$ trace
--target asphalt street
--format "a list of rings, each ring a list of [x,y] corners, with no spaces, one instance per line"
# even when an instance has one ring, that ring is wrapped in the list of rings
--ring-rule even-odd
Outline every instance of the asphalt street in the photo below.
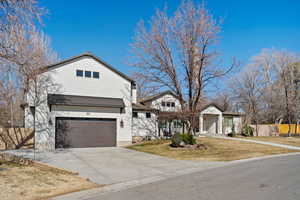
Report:
[[[212,169],[168,179],[165,180],[143,185],[122,191],[103,194],[89,198],[89,200],[170,200],[181,200],[185,199],[192,200],[275,200],[300,200],[300,154],[280,157],[270,158],[266,159],[240,163],[219,168]]]

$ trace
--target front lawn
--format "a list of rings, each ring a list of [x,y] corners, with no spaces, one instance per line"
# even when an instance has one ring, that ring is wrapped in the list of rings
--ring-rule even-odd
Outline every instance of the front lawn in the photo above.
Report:
[[[245,139],[257,140],[262,141],[271,142],[280,144],[284,144],[293,146],[297,146],[300,147],[300,137],[286,137],[274,136],[272,137],[245,137]]]
[[[73,174],[60,172],[56,170],[51,170],[51,168],[46,168],[34,166],[27,166],[16,164],[9,162],[0,161],[0,200],[26,200],[45,199],[62,194],[78,191],[91,188],[99,187],[100,186]]]
[[[140,144],[132,145],[127,148],[131,149],[143,152],[155,154],[181,160],[187,160],[210,161],[229,161],[261,156],[294,152],[298,151],[265,145],[223,139],[215,138],[210,138],[206,137],[204,138],[199,138],[198,143],[204,144],[207,148],[206,150],[173,148],[169,146],[170,142],[169,140],[155,141],[151,141]]]

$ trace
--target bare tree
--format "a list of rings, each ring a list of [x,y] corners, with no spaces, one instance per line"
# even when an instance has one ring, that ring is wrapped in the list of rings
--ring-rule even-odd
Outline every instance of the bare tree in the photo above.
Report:
[[[254,122],[256,126],[256,132],[258,135],[258,116],[261,109],[260,108],[263,95],[263,91],[264,87],[262,80],[263,80],[261,75],[255,66],[249,65],[232,80],[231,85],[232,92],[233,96],[237,102],[241,105],[246,114],[246,123],[249,123]]]
[[[296,56],[292,53],[285,51],[275,51],[274,54],[275,59],[274,68],[278,75],[278,86],[282,89],[285,105],[285,111],[288,123],[289,123],[289,127],[288,136],[292,135],[291,134],[291,125],[294,120],[293,121],[293,117],[294,112],[295,114],[297,101],[296,94],[295,76],[294,72],[295,66],[297,62],[298,61]]]
[[[212,100],[214,102],[218,105],[225,111],[232,111],[234,110],[233,106],[234,107],[232,103],[232,96],[231,96],[229,91],[223,89],[223,91],[218,93],[217,94]]]
[[[235,94],[237,102],[243,104],[243,108],[249,117],[249,122],[260,123],[280,123],[284,121],[291,125],[292,123],[297,122],[298,117],[297,106],[297,100],[298,102],[297,93],[296,82],[298,74],[296,69],[299,58],[293,53],[282,50],[264,49],[261,53],[253,57],[250,62],[241,73],[236,76],[234,83],[230,86],[233,90],[232,94]],[[289,136],[291,132],[291,126],[289,126]]]
[[[52,83],[49,76],[40,75],[44,68],[43,67],[56,61],[57,59],[57,55],[51,48],[49,38],[41,31],[38,28],[41,22],[42,15],[45,14],[45,9],[41,8],[36,0],[5,0],[0,2],[0,12],[3,14],[0,18],[0,63],[1,61],[0,70],[5,74],[9,74],[9,80],[8,82],[17,93],[22,95],[22,101],[19,102],[31,102],[33,107],[36,107],[44,102],[46,97],[44,93],[51,89]],[[8,85],[4,78],[0,78],[1,85],[7,86]],[[14,97],[10,102],[17,102]],[[3,88],[2,92],[6,92]],[[33,127],[37,127],[34,124]]]
[[[135,58],[132,63],[136,71],[151,87],[162,88],[167,88],[177,95],[184,111],[188,111],[192,114],[189,119],[190,124],[189,133],[195,127],[197,108],[200,101],[208,85],[218,78],[223,76],[231,69],[233,65],[226,69],[218,63],[218,54],[215,49],[218,38],[218,34],[220,31],[220,23],[216,21],[206,8],[204,4],[197,5],[190,1],[182,1],[182,3],[172,16],[168,16],[167,10],[157,10],[155,15],[151,19],[147,29],[143,21],[139,23],[132,46],[132,51]]]

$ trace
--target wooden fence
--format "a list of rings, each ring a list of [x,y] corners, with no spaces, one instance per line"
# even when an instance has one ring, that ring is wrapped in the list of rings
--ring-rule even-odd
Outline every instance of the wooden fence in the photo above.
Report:
[[[259,124],[258,127],[258,136],[285,136],[288,134],[289,128],[289,124],[270,124],[262,125],[264,124]],[[299,135],[300,137],[300,125],[297,126],[297,132],[296,129],[296,124],[291,124],[291,129],[290,131],[291,135]],[[254,134],[254,136],[257,136],[256,131],[256,125],[249,125],[253,128]]]
[[[289,130],[289,124],[281,124],[277,125],[279,130],[279,134],[282,135],[287,135]],[[298,125],[297,126],[297,131],[296,128],[296,124],[291,124],[291,128],[290,133],[293,135],[300,135],[300,124]]]
[[[33,141],[34,133],[32,129],[28,128],[0,128],[0,150],[9,149],[31,148],[33,147]]]
[[[266,125],[259,124],[258,126],[257,124],[257,130],[256,127],[256,125],[250,125],[253,129],[254,133],[252,134],[255,136],[278,136],[279,134],[278,128],[277,125],[272,124]],[[257,131],[258,129],[258,134],[256,133],[256,129]]]

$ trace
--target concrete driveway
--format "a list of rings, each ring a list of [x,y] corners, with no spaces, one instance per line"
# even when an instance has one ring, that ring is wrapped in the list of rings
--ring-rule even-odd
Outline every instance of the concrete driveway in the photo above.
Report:
[[[222,165],[222,162],[204,162],[184,161],[171,159],[146,153],[139,152],[119,147],[110,147],[106,148],[87,148],[58,150],[54,152],[40,153],[36,153],[36,159],[41,162],[57,167],[77,172],[83,177],[88,178],[92,181],[101,184],[112,184],[144,179],[152,177],[170,177],[204,169],[216,167]],[[33,156],[32,152],[18,152],[14,151],[14,154],[22,154],[26,157],[32,158]]]

